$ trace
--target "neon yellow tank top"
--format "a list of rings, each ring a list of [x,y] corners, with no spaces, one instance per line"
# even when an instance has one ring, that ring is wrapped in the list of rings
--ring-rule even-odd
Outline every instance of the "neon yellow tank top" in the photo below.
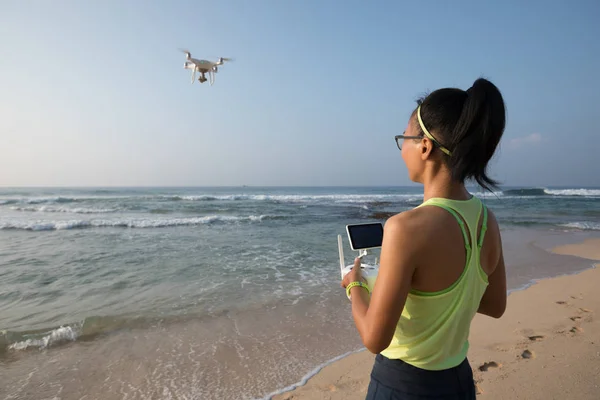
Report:
[[[445,209],[456,218],[461,228],[466,249],[466,265],[460,277],[447,289],[437,292],[420,292],[416,290],[410,291],[390,345],[380,353],[384,356],[391,359],[400,359],[413,366],[428,370],[442,370],[457,366],[465,359],[469,346],[468,338],[471,322],[479,307],[480,301],[488,285],[488,278],[480,265],[480,252],[487,225],[487,209],[479,199],[473,196],[470,200],[462,201],[439,198],[432,198],[418,206],[437,206]],[[480,237],[477,238],[478,222],[483,213],[483,221]],[[464,228],[465,221],[469,232]],[[475,248],[471,250],[470,242]],[[471,241],[467,240],[470,233]]]

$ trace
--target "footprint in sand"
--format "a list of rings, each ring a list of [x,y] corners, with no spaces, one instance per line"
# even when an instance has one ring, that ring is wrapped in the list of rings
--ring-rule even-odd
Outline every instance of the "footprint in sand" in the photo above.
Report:
[[[575,322],[576,322],[582,319],[582,317],[580,316],[574,316],[569,318],[571,319],[571,320]]]
[[[592,310],[585,308],[579,308],[579,311],[582,312],[589,313],[593,312]]]
[[[556,304],[562,305],[566,305],[568,303],[565,301],[556,301]]]
[[[483,388],[482,390],[478,383],[475,383],[475,386],[476,394],[479,395],[484,393]]]
[[[531,341],[540,341],[544,339],[546,337],[543,335],[535,335],[531,336],[528,336],[528,339]]]
[[[535,358],[535,354],[534,352],[527,349],[521,354],[521,357],[524,359],[531,359]]]
[[[584,330],[580,327],[577,327],[575,326],[570,329],[571,334],[572,333],[582,333],[583,331]]]
[[[478,369],[481,371],[487,371],[492,368],[501,368],[502,366],[503,365],[494,361],[490,361],[492,362],[486,362],[480,366],[479,367]]]

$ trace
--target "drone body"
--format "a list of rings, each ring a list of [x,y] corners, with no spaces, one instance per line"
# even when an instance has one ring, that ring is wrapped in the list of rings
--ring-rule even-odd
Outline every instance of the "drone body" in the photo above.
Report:
[[[209,80],[210,85],[213,85],[215,80],[215,75],[218,71],[218,66],[223,65],[227,61],[232,61],[232,59],[220,57],[217,61],[208,61],[208,60],[192,58],[190,52],[186,50],[182,50],[186,55],[186,61],[184,65],[184,69],[192,70],[191,82],[193,85],[197,71],[201,74],[198,80],[201,84]],[[210,78],[206,79],[206,74],[208,74]]]

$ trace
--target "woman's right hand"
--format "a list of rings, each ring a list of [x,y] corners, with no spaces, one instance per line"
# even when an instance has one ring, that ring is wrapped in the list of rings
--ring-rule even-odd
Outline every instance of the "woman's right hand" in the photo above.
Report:
[[[355,258],[353,267],[349,273],[345,275],[341,283],[341,287],[345,288],[352,282],[357,281],[362,282],[366,284],[367,280],[362,276],[361,258]]]

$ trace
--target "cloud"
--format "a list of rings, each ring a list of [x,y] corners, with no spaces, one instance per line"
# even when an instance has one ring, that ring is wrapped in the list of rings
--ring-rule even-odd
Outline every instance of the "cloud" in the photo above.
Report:
[[[542,142],[542,135],[538,133],[533,133],[526,136],[514,138],[510,139],[508,143],[509,147],[514,148],[520,148],[526,145],[537,145]]]

